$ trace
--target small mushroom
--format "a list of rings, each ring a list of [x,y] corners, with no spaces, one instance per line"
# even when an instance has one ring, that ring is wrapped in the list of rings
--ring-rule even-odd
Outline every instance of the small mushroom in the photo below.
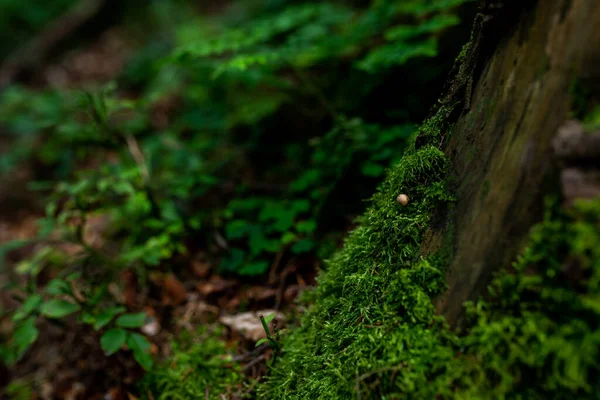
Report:
[[[400,205],[405,206],[408,204],[409,200],[408,196],[404,194],[400,194],[396,199],[396,200]]]

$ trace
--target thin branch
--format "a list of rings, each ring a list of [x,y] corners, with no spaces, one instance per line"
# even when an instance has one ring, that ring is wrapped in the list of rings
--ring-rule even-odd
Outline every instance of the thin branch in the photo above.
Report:
[[[136,163],[137,164],[145,184],[147,185],[150,179],[149,172],[145,158],[143,153],[140,148],[136,139],[132,135],[128,134],[125,137],[129,152]]]

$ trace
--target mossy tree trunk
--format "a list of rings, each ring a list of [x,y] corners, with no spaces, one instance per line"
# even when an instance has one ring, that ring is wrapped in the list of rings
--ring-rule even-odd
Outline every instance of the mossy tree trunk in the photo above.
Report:
[[[530,227],[542,218],[545,195],[559,193],[561,173],[552,144],[559,129],[571,117],[574,100],[572,87],[575,82],[583,82],[587,91],[593,91],[592,84],[600,82],[600,5],[596,0],[483,1],[470,44],[463,56],[466,60],[451,82],[441,104],[450,106],[459,102],[464,106],[448,118],[456,121],[444,150],[452,161],[451,179],[456,183],[456,201],[451,210],[439,213],[437,224],[428,231],[422,248],[426,255],[444,250],[450,259],[446,279],[449,289],[436,301],[437,310],[453,325],[460,324],[464,301],[483,296],[493,273],[510,264],[522,247]],[[582,196],[594,195],[594,188],[580,190]]]
[[[599,216],[598,200],[574,206],[570,216],[558,207],[545,207],[545,197],[560,195],[568,207],[575,198],[600,196],[600,131],[600,106],[595,107],[593,129],[569,120],[583,117],[592,105],[598,106],[600,75],[594,68],[600,60],[600,5],[597,0],[482,0],[471,40],[460,55],[445,91],[412,147],[389,173],[372,198],[372,204],[341,250],[326,264],[299,328],[290,331],[283,344],[283,355],[259,391],[265,398],[570,398],[596,398],[600,340],[598,336],[600,287]],[[472,318],[462,325],[464,302],[485,297],[492,275],[517,260],[512,271],[503,274],[491,284],[498,294],[469,308]],[[405,194],[410,201],[396,202],[398,194]],[[446,322],[467,329],[448,329]]]

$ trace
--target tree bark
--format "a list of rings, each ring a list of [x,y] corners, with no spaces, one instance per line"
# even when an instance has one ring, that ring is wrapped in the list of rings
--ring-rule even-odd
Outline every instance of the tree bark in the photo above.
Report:
[[[600,83],[600,3],[596,0],[495,1],[487,0],[482,3],[465,61],[448,86],[442,105],[460,101],[464,106],[455,120],[453,131],[444,150],[452,158],[451,180],[456,183],[456,202],[454,208],[437,217],[442,221],[428,232],[423,247],[424,254],[432,254],[447,246],[451,247],[447,275],[448,291],[437,300],[436,309],[454,326],[460,325],[464,302],[484,295],[493,273],[504,267],[508,267],[522,248],[530,227],[541,218],[544,207],[544,196],[559,192],[561,181],[560,166],[553,142],[560,128],[569,120],[572,98],[570,87],[575,79]],[[585,175],[589,177],[589,169],[598,164],[597,148],[589,149],[595,162],[587,163]],[[595,184],[575,180],[588,189]],[[573,143],[574,151],[581,151],[581,143]],[[588,197],[596,195],[593,189],[585,191]],[[570,190],[563,186],[567,198]],[[597,138],[587,140],[597,144]]]

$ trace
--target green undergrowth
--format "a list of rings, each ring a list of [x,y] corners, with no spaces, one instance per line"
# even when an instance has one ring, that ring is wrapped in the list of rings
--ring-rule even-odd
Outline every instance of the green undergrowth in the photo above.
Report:
[[[260,397],[281,399],[400,398],[421,399],[444,398],[484,399],[495,398],[593,398],[598,391],[598,368],[596,364],[600,342],[598,327],[600,308],[600,201],[582,203],[568,211],[550,207],[545,220],[531,231],[530,244],[510,269],[500,274],[490,286],[490,299],[468,305],[469,324],[461,334],[449,329],[443,318],[435,315],[432,299],[445,289],[443,265],[439,258],[421,258],[420,243],[435,208],[448,207],[453,199],[445,179],[449,161],[439,149],[427,144],[416,150],[408,151],[401,162],[393,169],[372,199],[372,205],[348,238],[343,249],[330,259],[318,280],[318,287],[303,300],[312,303],[298,327],[284,340],[284,356],[259,390]],[[442,124],[449,109],[443,108],[421,128],[429,144],[452,130]],[[394,200],[399,193],[407,194],[411,200],[405,208]]]
[[[11,367],[27,361],[28,351],[43,336],[41,321],[65,322],[65,326],[86,325],[95,331],[106,356],[128,348],[145,369],[151,369],[150,343],[138,330],[149,322],[140,311],[144,305],[124,299],[129,290],[154,296],[160,291],[162,277],[172,273],[182,281],[195,274],[191,266],[199,258],[215,273],[259,279],[270,269],[294,263],[310,266],[332,253],[354,216],[365,210],[362,199],[371,194],[389,167],[397,161],[427,111],[469,27],[460,22],[474,5],[471,0],[293,1],[230,1],[220,7],[188,0],[150,2],[117,24],[133,51],[122,72],[106,85],[86,82],[76,89],[10,85],[0,95],[0,185],[12,188],[10,198],[0,197],[12,215],[38,215],[36,234],[22,240],[0,244],[0,271],[11,277],[1,288],[17,301],[7,306],[0,304],[0,361]],[[441,153],[432,150],[417,154],[414,162],[433,162],[432,171],[442,162]],[[118,322],[135,314],[135,326]]]
[[[600,372],[597,362],[600,346],[600,199],[582,201],[569,210],[562,210],[555,205],[548,206],[544,221],[531,230],[529,244],[509,270],[498,275],[489,287],[490,295],[488,300],[467,304],[467,314],[471,318],[468,334],[461,339],[461,356],[454,361],[453,375],[460,376],[461,398],[480,399],[496,398],[517,399],[597,399],[600,392]]]
[[[166,400],[211,399],[232,398],[232,395],[240,390],[243,376],[240,366],[234,361],[229,349],[221,338],[221,330],[210,331],[203,328],[193,335],[178,338],[172,345],[173,354],[165,363],[146,375],[139,385],[140,394],[146,399]]]
[[[17,49],[48,25],[55,18],[56,18],[71,7],[75,2],[72,0],[62,0],[44,1],[34,0],[26,2],[15,0],[0,0],[0,57],[1,59]]]

